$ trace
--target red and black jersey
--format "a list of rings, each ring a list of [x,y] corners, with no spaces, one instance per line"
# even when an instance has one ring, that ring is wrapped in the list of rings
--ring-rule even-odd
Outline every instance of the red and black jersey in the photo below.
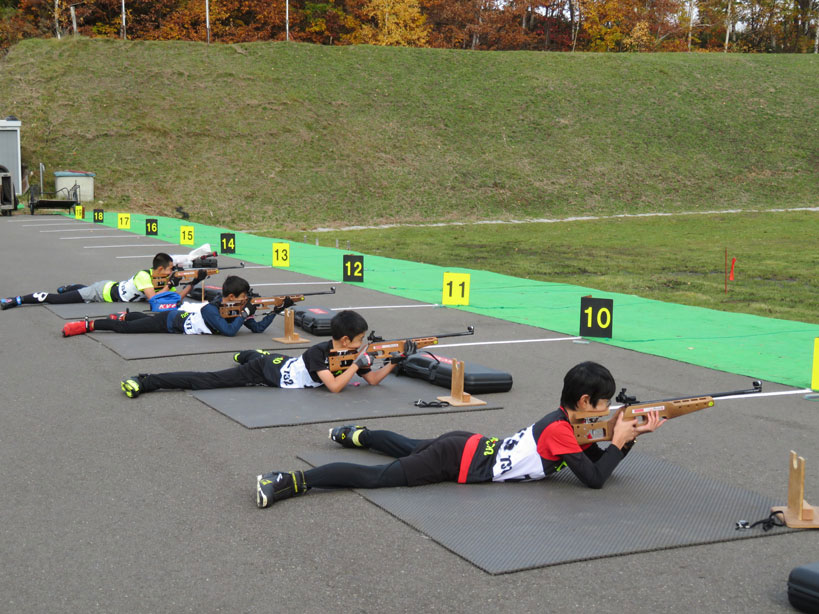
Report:
[[[586,485],[593,488],[600,488],[626,453],[611,444],[605,450],[594,444],[581,446],[577,441],[565,410],[560,408],[511,436],[502,439],[473,435],[466,443],[457,482],[514,481],[539,480],[568,466],[573,473]]]

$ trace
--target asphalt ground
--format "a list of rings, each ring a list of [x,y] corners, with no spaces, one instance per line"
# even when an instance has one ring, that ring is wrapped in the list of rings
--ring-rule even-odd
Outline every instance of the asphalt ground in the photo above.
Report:
[[[307,468],[296,456],[306,449],[331,449],[327,424],[248,430],[182,392],[158,393],[130,400],[118,388],[122,377],[148,371],[221,369],[230,363],[227,353],[125,361],[89,336],[61,338],[62,318],[38,305],[0,313],[3,352],[0,503],[0,610],[11,612],[471,612],[498,609],[520,612],[628,611],[633,612],[789,612],[785,583],[792,567],[819,560],[819,531],[808,531],[601,559],[491,577],[349,490],[317,492],[260,511],[254,504],[255,474],[268,470]],[[748,388],[750,379],[600,344],[556,341],[449,348],[453,356],[510,371],[516,380],[512,391],[501,396],[504,410],[382,419],[367,424],[427,438],[457,428],[506,436],[557,407],[563,374],[579,360],[596,360],[610,367],[619,385],[644,400]],[[819,403],[794,395],[718,401],[717,406],[673,421],[637,442],[640,450],[700,474],[785,501],[789,450],[807,457],[806,500],[819,504],[819,463],[814,453],[819,423]],[[64,283],[126,278],[151,262],[117,257],[189,249],[61,217],[17,215],[0,220],[2,255],[0,295],[53,289]],[[447,308],[362,309],[372,328],[384,336],[421,335],[476,327],[475,342],[565,336]],[[335,296],[319,297],[329,307],[413,304],[406,300],[343,284]],[[283,269],[247,270],[250,283],[317,281]],[[675,521],[652,517],[652,501],[645,500],[646,523]],[[764,391],[789,391],[788,387],[763,382]],[[278,319],[269,330],[272,337],[283,332]],[[118,238],[62,239],[97,234]],[[544,505],[548,505],[549,482],[544,482]]]

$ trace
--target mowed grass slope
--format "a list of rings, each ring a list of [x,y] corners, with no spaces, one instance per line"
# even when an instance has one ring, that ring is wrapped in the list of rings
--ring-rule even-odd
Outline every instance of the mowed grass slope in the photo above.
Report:
[[[478,53],[427,49],[331,47],[281,43],[236,45],[79,39],[75,40],[28,40],[15,46],[0,64],[0,113],[21,118],[24,159],[33,170],[42,161],[50,172],[60,169],[82,169],[97,172],[96,193],[105,208],[170,214],[181,205],[193,220],[259,232],[370,223],[549,217],[630,212],[815,206],[819,189],[819,96],[819,57],[808,55]]]

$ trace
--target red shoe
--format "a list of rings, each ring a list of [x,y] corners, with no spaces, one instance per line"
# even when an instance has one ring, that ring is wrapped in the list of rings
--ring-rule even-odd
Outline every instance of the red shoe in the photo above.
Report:
[[[62,331],[62,335],[66,337],[83,334],[93,331],[93,324],[86,320],[82,321],[69,322],[65,325]]]
[[[130,312],[126,309],[126,310],[127,311],[110,314],[108,317],[108,319],[120,321],[124,321],[126,319],[126,315]]]

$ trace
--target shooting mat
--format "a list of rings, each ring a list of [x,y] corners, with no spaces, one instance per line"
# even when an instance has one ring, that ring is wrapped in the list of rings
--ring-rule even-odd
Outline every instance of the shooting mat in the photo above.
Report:
[[[489,574],[498,574],[610,556],[785,533],[792,529],[777,527],[766,533],[758,526],[749,530],[735,530],[735,522],[741,519],[753,522],[766,517],[777,501],[750,491],[720,483],[657,458],[633,452],[619,465],[602,490],[587,489],[567,470],[542,482],[462,485],[446,483],[410,488],[360,489],[355,492]],[[388,462],[389,457],[364,451],[337,449],[307,452],[298,456],[313,467],[333,462],[350,462],[370,465]]]
[[[84,303],[62,304],[49,304],[44,306],[56,315],[66,320],[78,320],[83,319],[87,316],[92,319],[103,318],[113,313],[118,313],[127,310],[134,312],[147,312],[150,308],[149,304],[144,302],[128,303]]]
[[[233,353],[248,349],[263,349],[276,351],[303,350],[316,342],[307,338],[303,343],[291,344],[281,344],[273,340],[273,336],[283,336],[281,330],[272,325],[264,333],[253,333],[243,328],[235,337],[227,337],[219,335],[191,335],[158,333],[126,334],[103,331],[95,332],[89,336],[126,360],[228,352]],[[226,362],[224,369],[236,365],[231,362]]]
[[[355,378],[358,386],[350,385],[338,394],[331,393],[324,387],[313,389],[281,389],[266,387],[229,388],[193,391],[193,396],[207,405],[248,428],[261,428],[325,422],[360,420],[385,417],[422,415],[470,411],[503,409],[494,399],[499,395],[480,395],[481,399],[487,401],[487,405],[474,407],[415,407],[414,402],[419,399],[431,401],[442,393],[441,389],[425,382],[404,377],[389,376],[377,386],[369,386],[363,379]]]

